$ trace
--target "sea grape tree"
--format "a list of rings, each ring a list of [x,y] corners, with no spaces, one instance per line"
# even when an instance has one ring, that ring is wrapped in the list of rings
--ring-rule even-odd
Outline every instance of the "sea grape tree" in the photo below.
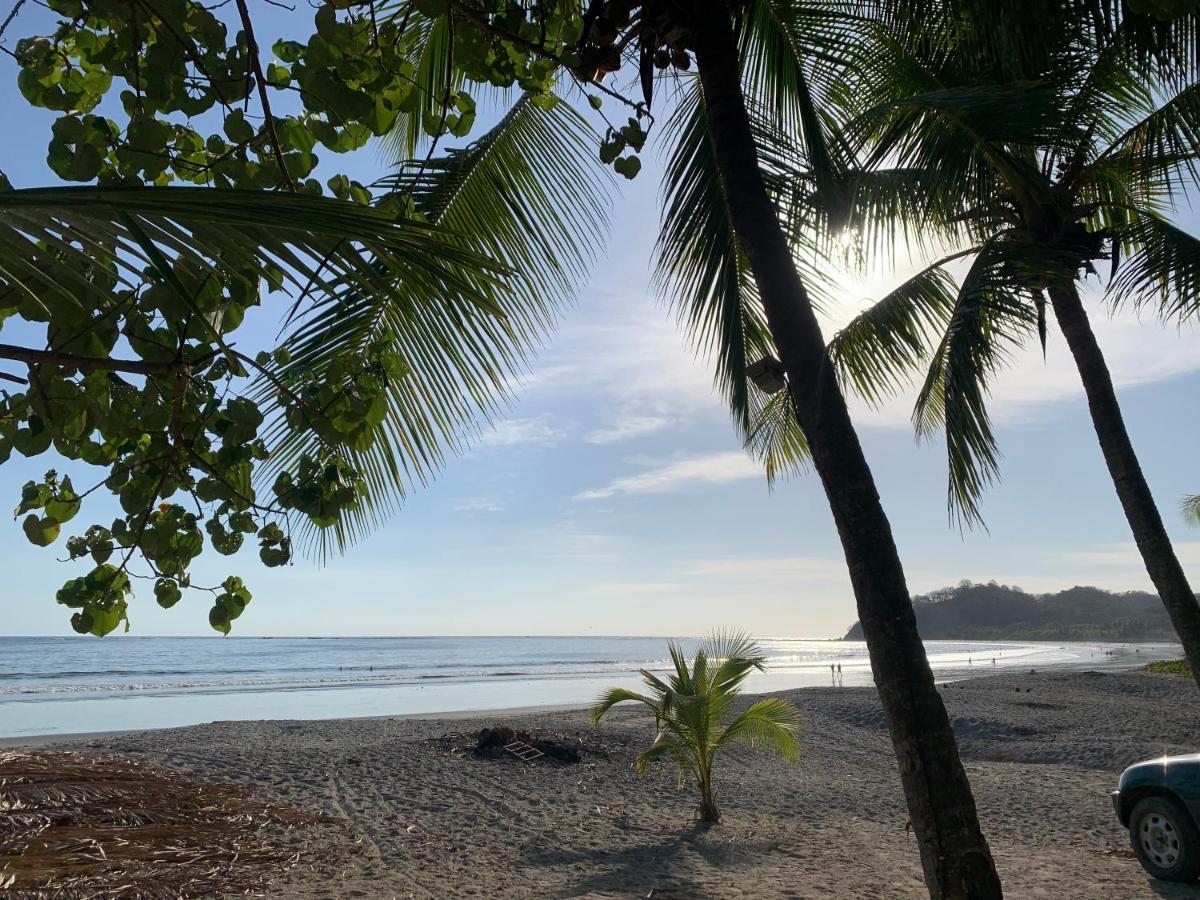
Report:
[[[513,291],[518,274],[445,226],[446,184],[463,172],[438,167],[431,148],[420,178],[372,189],[321,161],[412,125],[433,141],[468,134],[476,116],[467,81],[521,89],[533,108],[552,109],[555,56],[578,36],[580,13],[568,3],[534,19],[513,4],[505,21],[514,36],[501,44],[461,19],[452,36],[459,74],[452,84],[431,83],[418,58],[433,19],[419,27],[361,4],[318,4],[306,42],[280,38],[264,50],[244,0],[225,12],[188,0],[50,0],[59,22],[50,34],[22,38],[15,45],[18,88],[29,104],[56,112],[45,163],[60,179],[88,186],[16,189],[0,175],[0,326],[8,343],[0,344],[0,463],[15,455],[47,458],[45,475],[24,485],[15,512],[25,537],[36,546],[58,545],[90,568],[57,592],[75,630],[101,636],[128,622],[130,594],[142,579],[162,607],[173,607],[188,589],[211,592],[210,625],[225,634],[252,596],[239,575],[212,586],[193,582],[190,566],[206,547],[225,556],[251,544],[267,567],[290,562],[298,528],[307,534],[339,532],[376,514],[383,494],[408,478],[423,480],[461,433],[489,413],[512,373],[551,322],[552,291]],[[294,358],[286,342],[259,350],[238,343],[246,311],[273,296],[301,350]],[[314,353],[323,322],[371,317],[348,353]],[[113,520],[87,521],[88,499],[105,492],[121,507]]]

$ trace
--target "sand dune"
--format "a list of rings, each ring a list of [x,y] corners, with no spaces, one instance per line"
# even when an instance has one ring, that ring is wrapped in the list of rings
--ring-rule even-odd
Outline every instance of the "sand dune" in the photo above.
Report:
[[[333,814],[346,822],[292,835],[309,860],[276,889],[278,896],[363,897],[922,898],[926,895],[879,703],[872,690],[823,688],[789,692],[806,717],[805,757],[791,766],[754,749],[736,749],[718,765],[719,787],[725,822],[706,832],[692,826],[693,793],[665,766],[642,780],[631,772],[632,759],[648,740],[650,725],[638,711],[617,712],[597,730],[581,711],[454,719],[369,719],[311,722],[231,722],[97,739],[88,745],[104,752],[129,753],[218,780],[252,783],[264,799]],[[1192,682],[1167,675],[1076,673],[1041,675],[1005,675],[952,684],[943,689],[1007,893],[1012,898],[1197,897],[1200,891],[1150,882],[1134,860],[1107,798],[1121,767],[1141,757],[1200,749],[1200,695]],[[472,758],[455,752],[476,729],[502,719],[525,730],[583,740],[582,762],[574,765]]]

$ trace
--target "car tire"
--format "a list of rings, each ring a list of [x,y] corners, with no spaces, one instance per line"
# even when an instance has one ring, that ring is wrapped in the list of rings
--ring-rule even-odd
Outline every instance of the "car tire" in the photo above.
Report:
[[[1155,796],[1142,799],[1134,807],[1128,820],[1132,847],[1142,866],[1154,878],[1174,882],[1194,882],[1200,874],[1200,832],[1182,805],[1169,797]]]

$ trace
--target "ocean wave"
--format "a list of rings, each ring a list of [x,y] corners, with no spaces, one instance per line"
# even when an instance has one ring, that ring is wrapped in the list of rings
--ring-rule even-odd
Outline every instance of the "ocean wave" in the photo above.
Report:
[[[527,645],[515,648],[507,639],[462,640],[453,650],[446,648],[442,659],[431,659],[428,647],[410,658],[372,661],[377,652],[341,661],[347,654],[339,652],[316,664],[294,658],[313,655],[310,641],[306,647],[252,661],[242,658],[243,643],[232,658],[206,640],[194,664],[163,665],[166,647],[139,667],[123,659],[123,665],[99,664],[93,669],[79,664],[87,658],[73,647],[72,657],[61,671],[35,671],[53,663],[53,656],[29,647],[25,660],[9,658],[10,670],[0,673],[0,699],[15,701],[224,692],[354,688],[455,681],[464,682],[498,679],[537,679],[627,675],[643,669],[659,672],[670,669],[670,659],[660,655],[630,656],[651,648],[649,640],[637,647],[627,647],[628,655],[605,655],[604,639],[575,659],[564,646],[546,647],[543,657]],[[833,664],[852,669],[870,667],[864,645],[858,643],[764,640],[768,669],[775,673],[827,670]],[[1002,667],[1023,660],[1046,664],[1063,648],[999,642],[928,642],[930,663],[941,668],[997,656]],[[653,649],[663,646],[656,640]]]

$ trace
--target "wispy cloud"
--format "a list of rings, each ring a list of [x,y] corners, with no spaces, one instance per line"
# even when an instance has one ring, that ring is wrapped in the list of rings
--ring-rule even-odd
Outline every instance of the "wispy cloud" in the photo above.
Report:
[[[586,316],[567,322],[515,389],[525,401],[587,397],[591,404],[620,410],[624,419],[663,419],[667,410],[673,422],[705,417],[719,418],[723,415],[722,400],[714,393],[710,364],[695,357],[673,319],[646,294],[635,292],[603,292],[603,304],[595,304]],[[610,431],[596,424],[597,433]]]
[[[556,444],[567,435],[565,430],[551,425],[548,416],[543,415],[538,417],[509,419],[498,422],[492,430],[483,433],[479,441],[479,447],[513,447],[522,445],[549,446]]]
[[[575,500],[596,500],[609,498],[619,494],[648,494],[672,492],[699,485],[722,484],[750,478],[763,478],[763,471],[760,465],[739,450],[691,457],[671,462],[636,474],[615,479],[604,487],[588,490],[576,495]]]
[[[791,581],[817,581],[849,584],[849,576],[844,559],[828,557],[775,557],[765,558],[745,557],[741,558],[713,559],[695,561],[684,565],[684,573],[691,576],[714,578],[727,577],[741,579],[787,579]]]
[[[643,415],[636,415],[621,419],[608,426],[589,433],[585,439],[589,442],[595,444],[607,444],[619,442],[658,431],[672,424],[672,420],[665,416]]]
[[[660,598],[666,596],[687,597],[692,592],[689,586],[679,582],[646,580],[648,581],[605,581],[581,586],[575,593],[578,598],[585,599],[620,597],[626,599],[634,597]]]
[[[493,496],[475,496],[462,498],[453,504],[453,510],[461,512],[497,512],[504,510],[504,504],[497,498]]]
[[[1135,543],[1131,541],[1101,545],[1094,550],[1067,552],[1052,554],[1051,558],[1057,563],[1077,566],[1084,571],[1091,567],[1117,568],[1137,571],[1143,579],[1149,581],[1144,569],[1144,563]],[[1176,554],[1183,566],[1190,567],[1200,566],[1200,541],[1174,541],[1173,546]]]

